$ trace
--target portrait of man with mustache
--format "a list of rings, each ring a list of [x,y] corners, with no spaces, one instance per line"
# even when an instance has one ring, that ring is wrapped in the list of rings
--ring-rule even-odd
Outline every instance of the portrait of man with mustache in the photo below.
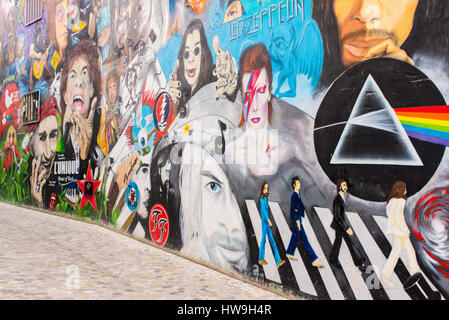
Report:
[[[324,59],[320,82],[322,86],[327,86],[340,74],[348,68],[364,60],[375,58],[391,58],[400,60],[415,65],[415,55],[426,52],[437,58],[448,62],[448,28],[443,25],[449,13],[443,2],[435,0],[415,0],[393,1],[371,0],[329,0],[329,1],[314,1],[313,16],[319,26],[324,41]]]

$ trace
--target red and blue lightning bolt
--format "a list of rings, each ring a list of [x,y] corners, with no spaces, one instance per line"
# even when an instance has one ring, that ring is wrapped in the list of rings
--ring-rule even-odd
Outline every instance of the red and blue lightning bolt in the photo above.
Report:
[[[243,103],[245,107],[246,105],[246,112],[245,123],[248,119],[249,112],[256,92],[256,84],[261,72],[261,70],[257,70],[259,71],[255,71],[250,74],[250,78],[246,89],[244,94],[244,98]]]

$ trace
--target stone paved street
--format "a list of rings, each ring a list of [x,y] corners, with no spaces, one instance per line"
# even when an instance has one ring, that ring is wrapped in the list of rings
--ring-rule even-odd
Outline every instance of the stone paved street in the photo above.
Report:
[[[230,299],[278,300],[284,298],[271,292],[203,266],[173,254],[97,225],[6,204],[0,202],[0,299],[187,299],[191,300],[202,299]]]

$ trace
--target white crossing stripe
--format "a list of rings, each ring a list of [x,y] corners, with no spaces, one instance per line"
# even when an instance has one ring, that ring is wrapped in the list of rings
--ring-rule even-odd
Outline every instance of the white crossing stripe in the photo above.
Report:
[[[290,260],[291,265],[299,287],[302,292],[316,296],[318,295],[308,273],[303,261],[298,253],[297,260]],[[290,239],[292,233],[287,223],[280,207],[277,202],[269,202],[270,207],[275,221],[283,242],[285,249],[287,249]],[[284,259],[288,259],[286,256]]]
[[[138,222],[133,232],[133,236],[140,239],[145,239],[145,232],[141,224],[139,223]]]
[[[268,263],[267,265],[263,265],[265,276],[268,279],[275,282],[281,283],[280,276],[276,265],[270,242],[269,242],[267,238],[265,249],[265,259]],[[261,226],[261,218],[255,202],[252,200],[245,200],[251,221],[256,237],[258,244],[262,243],[261,242],[262,227]]]
[[[304,228],[310,243],[315,252],[323,263],[323,267],[318,269],[320,273],[329,295],[332,300],[345,300],[344,296],[332,271],[330,267],[326,257],[320,245],[313,228],[312,227],[306,213],[306,219],[302,220]]]
[[[353,292],[357,300],[372,300],[373,298],[359,270],[354,264],[348,247],[343,238],[339,256],[339,260],[342,266],[344,272],[349,282]],[[330,227],[333,217],[332,212],[328,208],[324,208],[314,207],[332,243],[335,238],[335,230]]]
[[[127,207],[129,206],[123,206],[121,209],[120,214],[118,217],[116,222],[117,224],[118,229],[121,229],[133,212]]]
[[[380,274],[382,269],[386,262],[386,258],[379,247],[362,220],[358,214],[354,212],[346,212],[347,217],[352,226],[354,232],[357,236],[360,241],[363,245],[365,251],[370,261],[373,266],[379,281],[381,281]],[[390,288],[386,286],[383,286],[386,292],[390,299],[395,300],[411,300],[410,296],[405,292],[399,279],[394,272],[391,277],[391,281],[397,286],[394,288]],[[372,281],[369,283],[373,283]]]
[[[393,242],[394,240],[393,235],[389,234],[386,233],[387,228],[388,224],[388,218],[383,216],[373,216],[374,219],[383,233],[390,243],[393,248]],[[428,283],[431,288],[436,291],[438,291],[433,284],[421,270],[421,273],[424,278]],[[411,271],[408,269],[407,260],[404,252],[401,252],[401,257],[400,257],[409,272]],[[442,295],[442,300],[444,300],[444,298]]]

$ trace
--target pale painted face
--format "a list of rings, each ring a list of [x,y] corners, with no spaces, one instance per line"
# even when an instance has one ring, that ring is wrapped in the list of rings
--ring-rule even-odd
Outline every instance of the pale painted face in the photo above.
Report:
[[[58,137],[58,122],[56,116],[52,115],[47,117],[40,122],[34,134],[36,135],[34,139],[33,144],[34,157],[37,158],[41,157],[41,163],[38,172],[45,171],[47,179],[50,174],[55,159]]]
[[[79,8],[76,0],[69,0],[68,9],[68,16],[73,19],[75,18],[77,13],[78,13]]]
[[[415,11],[419,0],[333,0],[333,9],[337,19],[342,62],[345,66],[349,66],[363,60],[368,51],[375,46],[388,39],[393,40],[396,45],[400,47],[405,41],[409,35],[413,25]]]
[[[236,199],[231,189],[230,184],[226,176],[218,164],[206,151],[203,158],[203,162],[200,174],[202,204],[201,231],[202,242],[206,249],[211,260],[212,261],[229,269],[236,268],[240,270],[246,266],[247,260],[247,250],[248,246],[245,228],[239,207]]]
[[[188,84],[194,89],[197,84],[199,76],[201,69],[201,56],[202,52],[200,34],[199,30],[194,30],[193,32],[187,35],[183,56],[184,64],[184,76]]]
[[[67,12],[68,0],[63,0],[56,4],[55,24],[56,40],[59,48],[62,53],[64,51],[68,44],[67,18]]]
[[[148,24],[150,19],[151,11],[151,7],[147,2],[142,0],[138,5],[140,9],[139,11],[138,9],[138,29],[140,34],[143,34],[146,30],[148,28]]]
[[[148,218],[148,211],[146,207],[146,203],[150,196],[150,174],[149,165],[144,163],[139,169],[138,173],[134,173],[135,177],[131,180],[136,183],[139,189],[139,201],[137,207],[137,213],[143,218]]]
[[[246,73],[243,76],[242,81],[243,97],[244,101],[243,112],[247,127],[254,129],[258,129],[265,128],[268,122],[269,103],[271,98],[268,76],[265,67],[258,72]]]
[[[115,105],[117,98],[117,86],[116,82],[114,78],[112,78],[108,81],[107,85],[108,93],[107,95],[108,99],[108,103],[111,107]]]
[[[248,261],[248,242],[245,228],[237,200],[232,190],[228,179],[215,159],[208,153],[199,147],[188,145],[183,151],[183,161],[192,161],[184,159],[191,152],[201,155],[201,163],[182,166],[181,170],[180,185],[181,207],[181,230],[183,242],[182,252],[194,255],[198,258],[230,270],[244,271],[247,267]]]
[[[93,96],[94,92],[93,84],[90,78],[89,67],[88,63],[84,57],[79,57],[73,64],[68,74],[67,87],[64,95],[64,99],[67,106],[72,106],[73,110],[80,113],[84,118],[87,118],[90,110],[90,101]]]
[[[238,18],[242,16],[243,12],[243,8],[241,2],[239,1],[234,1],[226,8],[224,17],[223,24]]]

